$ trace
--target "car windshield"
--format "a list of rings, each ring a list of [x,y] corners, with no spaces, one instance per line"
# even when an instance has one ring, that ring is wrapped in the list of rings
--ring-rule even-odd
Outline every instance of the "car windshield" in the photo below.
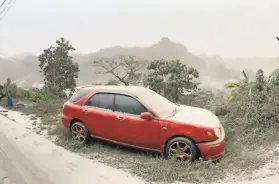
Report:
[[[178,106],[164,97],[157,93],[149,89],[145,88],[140,94],[139,96],[142,101],[156,112],[162,118],[167,118],[165,117],[173,116],[178,110]]]

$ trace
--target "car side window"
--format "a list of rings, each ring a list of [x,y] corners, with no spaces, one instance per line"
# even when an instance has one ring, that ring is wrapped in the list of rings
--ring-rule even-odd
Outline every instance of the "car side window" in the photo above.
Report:
[[[89,99],[85,104],[85,106],[98,107],[98,108],[114,110],[114,94],[106,93],[98,93],[96,94],[95,94],[91,97]]]
[[[137,115],[139,115],[144,112],[145,112],[149,111],[137,100],[136,99],[129,96],[123,95],[115,95],[115,111],[126,113]]]

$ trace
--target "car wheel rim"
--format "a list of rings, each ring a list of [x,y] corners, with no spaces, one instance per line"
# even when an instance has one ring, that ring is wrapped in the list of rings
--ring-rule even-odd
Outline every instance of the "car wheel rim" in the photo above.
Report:
[[[85,141],[85,132],[84,128],[78,125],[74,125],[71,130],[72,136],[76,141],[81,142],[81,143]]]
[[[170,145],[169,154],[168,152],[169,158],[174,158],[180,160],[187,160],[192,159],[192,151],[190,147],[187,143],[180,141],[178,141],[173,143]]]

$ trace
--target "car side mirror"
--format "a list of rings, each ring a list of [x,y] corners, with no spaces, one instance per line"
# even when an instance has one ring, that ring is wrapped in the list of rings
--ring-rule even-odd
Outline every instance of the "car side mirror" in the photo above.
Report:
[[[153,119],[153,115],[152,117],[151,113],[147,112],[144,112],[140,114],[140,118],[142,119],[149,120]]]

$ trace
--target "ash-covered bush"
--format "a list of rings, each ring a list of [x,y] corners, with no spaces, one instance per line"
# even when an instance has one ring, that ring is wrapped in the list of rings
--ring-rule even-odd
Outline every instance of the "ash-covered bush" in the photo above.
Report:
[[[257,73],[256,80],[251,82],[247,84],[243,84],[237,89],[233,93],[233,98],[229,100],[220,99],[219,101],[215,101],[212,107],[212,111],[222,119],[224,125],[226,130],[228,139],[234,139],[234,141],[238,141],[246,145],[250,145],[256,143],[266,140],[268,144],[272,142],[269,141],[274,141],[278,140],[279,122],[279,87],[275,85],[268,85],[264,77],[264,73],[260,69]]]
[[[233,94],[233,98],[228,101],[223,100],[216,103],[213,108],[215,113],[220,116],[223,121],[227,134],[228,138],[234,138],[244,144],[249,144],[258,141],[272,138],[274,135],[274,139],[278,133],[279,127],[279,87],[274,86],[264,89],[261,85],[260,88],[262,90],[258,90],[259,84],[255,82],[247,85],[243,86],[236,90]]]
[[[205,108],[207,108],[218,116],[225,130],[227,143],[225,156],[227,160],[239,157],[248,157],[250,153],[257,151],[260,148],[267,149],[267,146],[274,145],[274,143],[278,144],[279,138],[279,86],[269,84],[265,79],[263,71],[259,69],[255,81],[245,81],[239,82],[239,86],[232,91],[232,98],[228,99],[224,98],[227,93],[217,92],[201,91],[184,97],[182,103],[185,104]],[[259,155],[257,159],[264,160]]]
[[[7,78],[7,79],[3,86],[4,87],[3,91],[6,95],[10,95],[13,98],[20,98],[24,97],[25,90],[21,88],[20,88],[15,84],[17,83],[13,83],[11,78]]]
[[[181,99],[180,103],[186,105],[197,107],[209,109],[211,106],[214,95],[214,94],[211,90],[205,89],[201,89],[200,91],[194,92],[190,94],[184,95],[186,96],[181,97]]]

